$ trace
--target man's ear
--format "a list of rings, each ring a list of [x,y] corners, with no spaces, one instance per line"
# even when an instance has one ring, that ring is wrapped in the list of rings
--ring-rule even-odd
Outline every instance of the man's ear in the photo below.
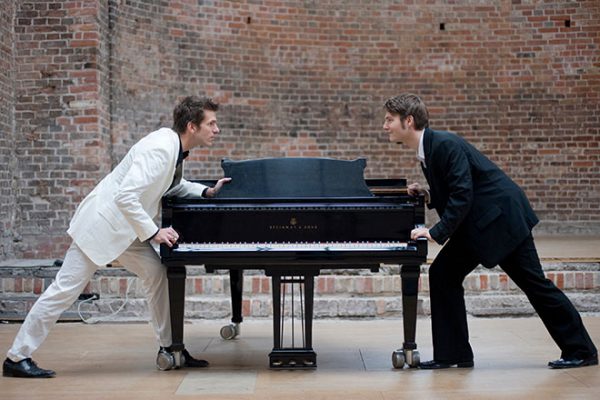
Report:
[[[186,128],[184,132],[182,133],[185,134],[191,132],[193,132],[195,130],[195,126],[193,122],[192,121],[188,121],[187,125],[186,123]]]

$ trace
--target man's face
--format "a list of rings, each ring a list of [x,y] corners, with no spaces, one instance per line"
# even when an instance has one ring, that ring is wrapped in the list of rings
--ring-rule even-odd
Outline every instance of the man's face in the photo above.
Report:
[[[202,146],[208,147],[212,146],[214,138],[220,131],[217,124],[216,111],[204,110],[204,118],[200,125],[196,125],[192,123],[192,132],[193,146],[191,147]]]
[[[407,136],[410,132],[410,128],[406,122],[406,121],[401,120],[400,116],[393,114],[389,112],[386,112],[383,127],[384,131],[388,133],[390,142],[399,143],[404,142]]]

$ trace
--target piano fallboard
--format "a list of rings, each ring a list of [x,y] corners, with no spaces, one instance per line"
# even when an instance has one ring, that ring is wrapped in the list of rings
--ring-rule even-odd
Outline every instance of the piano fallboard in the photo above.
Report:
[[[356,199],[350,198],[322,199],[265,199],[246,201],[242,199],[196,199],[183,202],[165,198],[163,206],[163,226],[171,226],[180,234],[180,243],[246,243],[250,242],[273,243],[331,242],[340,243],[365,242],[406,241],[415,225],[423,223],[422,208],[403,197],[373,197]],[[170,253],[161,253],[163,257]]]

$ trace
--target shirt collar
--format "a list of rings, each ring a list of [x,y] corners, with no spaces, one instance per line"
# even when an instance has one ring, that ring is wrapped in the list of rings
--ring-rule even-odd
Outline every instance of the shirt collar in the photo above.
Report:
[[[419,147],[418,145],[417,157],[421,162],[425,162],[424,143],[424,130],[422,130],[420,134]]]

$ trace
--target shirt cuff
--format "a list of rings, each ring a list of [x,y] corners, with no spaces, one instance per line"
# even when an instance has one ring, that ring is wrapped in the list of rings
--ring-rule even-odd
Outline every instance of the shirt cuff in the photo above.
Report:
[[[439,222],[437,224],[432,227],[429,231],[430,235],[435,242],[441,245],[442,245],[448,240],[449,236],[446,232],[443,226],[441,226]]]
[[[147,241],[151,241],[158,233],[160,231],[160,227],[154,234],[147,239]]]

